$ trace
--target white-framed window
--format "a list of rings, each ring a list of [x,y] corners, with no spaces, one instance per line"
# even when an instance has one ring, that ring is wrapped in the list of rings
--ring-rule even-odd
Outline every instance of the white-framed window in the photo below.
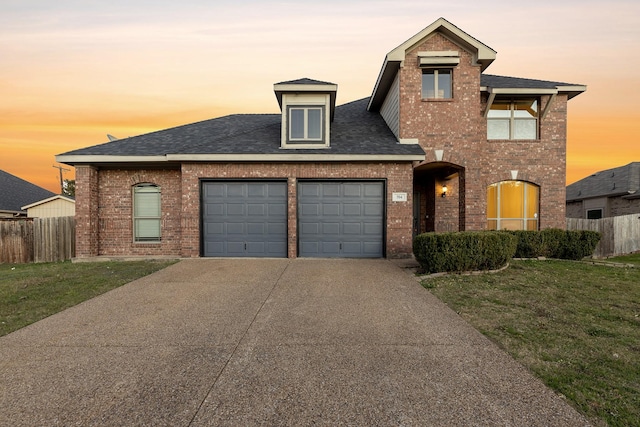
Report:
[[[159,186],[152,184],[138,184],[133,187],[133,218],[134,242],[159,242],[161,239],[161,192]]]
[[[452,69],[424,69],[422,72],[422,99],[448,99],[452,98]]]
[[[323,142],[323,125],[324,107],[318,106],[290,106],[288,110],[288,134],[290,142]]]
[[[512,140],[534,140],[538,138],[538,116],[539,104],[538,99],[519,99],[513,100],[495,99],[487,115],[487,139]]]
[[[595,209],[587,209],[586,212],[586,218],[589,219],[599,219],[603,218],[603,209],[601,208],[597,208]]]
[[[499,182],[491,185],[487,188],[487,228],[490,230],[538,230],[539,224],[539,186],[523,181],[508,180]]]

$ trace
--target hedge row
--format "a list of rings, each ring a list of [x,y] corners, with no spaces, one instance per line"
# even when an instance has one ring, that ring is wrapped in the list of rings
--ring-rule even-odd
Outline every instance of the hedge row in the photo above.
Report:
[[[601,234],[595,231],[583,230],[575,230],[567,231],[559,229],[546,229],[539,231],[511,231],[518,239],[518,243],[515,257],[520,258],[528,258],[543,257],[574,260],[579,260],[593,254],[596,246],[601,238]]]
[[[490,231],[468,232],[430,233],[420,234],[414,238],[413,245],[414,256],[420,264],[422,272],[428,273],[443,272],[456,272],[497,269],[506,265],[511,258],[530,258],[543,257],[576,260],[592,255],[601,236],[598,232],[585,230],[567,231],[559,229],[546,229],[541,231]]]
[[[424,233],[415,237],[413,243],[414,256],[421,266],[422,271],[426,273],[445,272],[456,272],[480,270],[493,270],[504,266],[516,254],[517,238],[514,234],[506,232],[451,232],[449,233]]]

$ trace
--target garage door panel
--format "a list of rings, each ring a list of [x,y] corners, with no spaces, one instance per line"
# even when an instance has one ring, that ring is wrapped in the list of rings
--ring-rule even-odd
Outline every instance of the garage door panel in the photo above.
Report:
[[[340,233],[340,223],[338,222],[324,222],[326,223],[321,223],[321,233],[325,236],[335,235],[339,235]]]
[[[343,181],[341,182],[298,182],[299,256],[320,257],[383,257],[384,191],[384,182],[371,182]]]
[[[361,198],[362,194],[362,189],[363,185],[359,183],[357,184],[344,184],[344,190],[343,195],[346,197]]]
[[[353,203],[344,203],[343,206],[343,215],[348,216],[360,216],[362,213],[362,207],[360,203],[357,204]]]
[[[340,204],[338,203],[326,203],[322,205],[322,214],[325,216],[339,216],[340,214]]]
[[[311,204],[310,203],[306,203],[301,205],[300,214],[305,217],[310,216],[318,216],[320,213],[320,205],[315,203]]]
[[[322,251],[319,255],[324,256],[328,256],[329,254],[333,254],[339,252],[340,250],[340,243],[335,241],[329,241],[327,242],[323,242],[321,243]]]
[[[216,256],[287,257],[287,186],[285,182],[266,182],[248,181],[246,182],[204,182],[202,187],[203,201],[203,256]]]
[[[343,234],[350,235],[348,234],[354,235],[358,235],[362,234],[362,224],[360,223],[344,223],[343,226]]]

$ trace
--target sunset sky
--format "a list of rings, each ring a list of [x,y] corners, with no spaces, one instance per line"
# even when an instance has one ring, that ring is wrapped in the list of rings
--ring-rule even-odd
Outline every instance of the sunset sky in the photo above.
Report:
[[[370,95],[386,53],[442,16],[499,53],[487,73],[588,85],[587,91],[569,102],[568,127],[567,184],[598,171],[640,160],[640,0],[541,0],[534,2],[495,1],[332,0],[316,1],[185,0],[181,1],[149,0],[0,0],[0,169],[58,193],[59,177],[54,154],[106,142],[108,134],[125,137],[234,113],[279,113],[273,83],[305,77],[338,83],[338,105]],[[74,179],[73,169],[63,178]]]

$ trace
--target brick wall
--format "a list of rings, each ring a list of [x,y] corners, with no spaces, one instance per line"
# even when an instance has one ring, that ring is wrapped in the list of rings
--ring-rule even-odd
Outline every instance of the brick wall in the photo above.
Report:
[[[640,199],[624,199],[620,197],[613,197],[609,199],[609,216],[621,216],[640,213]]]
[[[98,255],[98,172],[95,168],[88,166],[76,166],[76,211],[75,215],[76,223],[76,257],[81,258],[89,257]]]
[[[486,228],[486,194],[487,186],[498,181],[511,179],[511,170],[518,170],[518,179],[532,182],[540,186],[541,199],[539,216],[541,228],[565,227],[566,114],[567,95],[557,95],[546,118],[540,121],[540,139],[533,141],[489,141],[486,137],[486,120],[483,115],[487,100],[480,92],[480,67],[472,64],[472,55],[440,34],[435,34],[408,52],[403,66],[400,70],[400,138],[417,138],[426,153],[427,161],[435,161],[434,150],[444,150],[443,161],[463,168],[459,185],[465,188],[459,195],[459,212],[463,217],[452,214],[454,208],[446,206],[455,199],[436,200],[436,209],[445,209],[448,217],[436,219],[436,231],[456,229],[460,223],[466,230],[480,230]],[[422,71],[418,65],[417,51],[443,51],[456,51],[460,52],[460,63],[453,71],[453,99],[423,100],[421,96]],[[544,109],[549,97],[542,97],[540,111]]]
[[[136,255],[167,255],[197,258],[200,254],[200,179],[232,179],[237,178],[260,179],[287,179],[289,196],[288,203],[288,257],[297,257],[297,180],[306,178],[319,179],[377,179],[386,180],[387,195],[386,218],[386,253],[388,257],[408,257],[412,251],[412,167],[410,163],[290,163],[282,164],[260,163],[217,163],[213,164],[185,163],[180,170],[101,170],[79,167],[76,175],[77,195],[77,257],[103,255],[115,256]],[[152,183],[160,186],[162,207],[162,238],[160,243],[133,243],[132,186],[139,183]],[[409,197],[408,202],[392,202],[392,192],[407,192]]]

